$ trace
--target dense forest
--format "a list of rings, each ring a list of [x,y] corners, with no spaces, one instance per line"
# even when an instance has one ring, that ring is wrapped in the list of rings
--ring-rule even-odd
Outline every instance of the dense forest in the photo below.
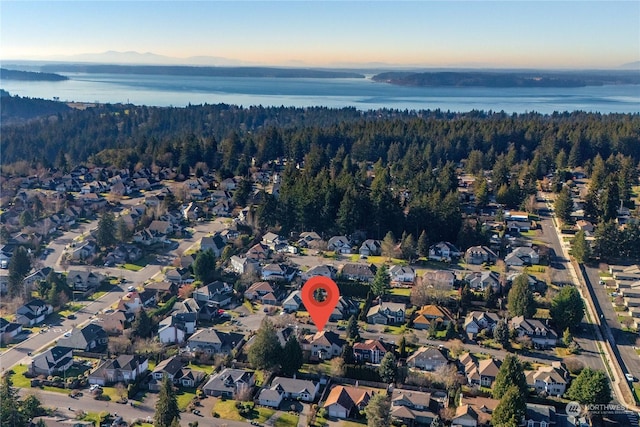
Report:
[[[0,89],[0,123],[4,126],[10,124],[14,124],[40,117],[70,111],[70,107],[63,103],[41,99],[31,99],[11,96],[7,91]]]
[[[593,190],[593,215],[601,216],[618,202],[630,203],[631,187],[636,181],[640,150],[640,115],[572,113],[508,115],[504,113],[475,111],[467,113],[382,110],[363,112],[354,109],[237,107],[223,104],[168,108],[156,108],[127,105],[111,105],[60,114],[22,126],[3,126],[0,148],[3,154],[3,173],[9,173],[11,163],[20,161],[47,167],[67,168],[87,163],[133,170],[142,167],[173,168],[190,173],[201,173],[203,168],[216,171],[219,177],[247,176],[252,167],[276,167],[272,160],[286,159],[278,198],[266,194],[254,214],[262,227],[280,226],[283,231],[306,230],[347,233],[363,229],[369,236],[380,239],[390,231],[397,235],[412,234],[415,240],[426,230],[430,240],[477,241],[478,224],[464,222],[458,188],[460,168],[479,179],[474,188],[478,205],[486,202],[491,191],[499,204],[519,208],[536,190],[539,180],[551,173],[581,166],[589,174],[598,173],[597,185]]]
[[[628,71],[616,71],[598,72],[594,71],[546,72],[542,71],[516,72],[480,72],[476,71],[462,72],[446,72],[389,72],[381,73],[373,77],[374,81],[383,82],[406,86],[433,87],[445,86],[464,87],[575,87],[627,84],[640,84],[640,73]]]

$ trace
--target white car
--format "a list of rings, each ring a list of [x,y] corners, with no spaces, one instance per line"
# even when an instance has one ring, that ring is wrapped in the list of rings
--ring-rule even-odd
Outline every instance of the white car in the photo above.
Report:
[[[66,337],[70,337],[71,335],[71,331],[66,331],[68,332],[65,332],[63,336]]]
[[[633,375],[632,375],[628,373],[625,374],[626,379],[630,382],[634,382],[636,380]]]
[[[135,291],[135,287],[133,286],[129,286],[128,289],[129,292],[131,292]]]

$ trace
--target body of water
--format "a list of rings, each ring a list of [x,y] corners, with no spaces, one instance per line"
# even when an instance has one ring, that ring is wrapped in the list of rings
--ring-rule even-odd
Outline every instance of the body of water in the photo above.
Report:
[[[446,111],[490,110],[511,113],[539,112],[548,113],[580,110],[589,112],[612,113],[640,113],[640,85],[598,86],[575,88],[466,88],[450,87],[424,88],[405,87],[375,82],[369,79],[308,79],[274,78],[196,77],[145,75],[66,73],[70,80],[58,82],[35,82],[8,80],[2,81],[0,86],[12,95],[28,97],[80,102],[125,103],[154,106],[177,106],[222,103],[240,105],[247,107],[252,105],[305,107],[314,106],[323,106],[335,108],[352,107],[362,110],[385,108],[405,110],[440,109]]]

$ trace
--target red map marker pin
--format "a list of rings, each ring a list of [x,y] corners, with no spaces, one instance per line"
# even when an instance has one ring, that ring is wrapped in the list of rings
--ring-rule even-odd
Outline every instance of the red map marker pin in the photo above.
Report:
[[[337,285],[332,279],[322,276],[314,276],[305,283],[301,290],[301,297],[305,307],[309,313],[314,323],[319,331],[323,330],[338,302],[340,297],[340,293]],[[320,289],[324,291],[324,300],[318,301],[315,297],[322,292]]]

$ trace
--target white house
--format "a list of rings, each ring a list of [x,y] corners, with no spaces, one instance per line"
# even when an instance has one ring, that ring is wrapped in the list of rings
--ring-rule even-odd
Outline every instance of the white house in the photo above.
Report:
[[[410,266],[393,265],[389,270],[390,277],[393,284],[414,284],[416,276],[414,268]]]

